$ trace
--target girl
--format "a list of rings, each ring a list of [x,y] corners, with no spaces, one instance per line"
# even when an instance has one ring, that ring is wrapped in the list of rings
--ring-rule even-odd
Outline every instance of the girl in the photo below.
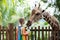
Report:
[[[24,19],[22,18],[19,19],[19,24],[16,30],[16,40],[22,40],[22,36],[21,31],[22,26],[24,23]]]
[[[25,27],[27,26],[23,25],[24,23],[24,18],[20,18],[19,20],[19,24],[18,28],[17,32],[18,30],[16,38],[19,38],[16,40],[29,40],[27,39],[28,37],[27,38],[28,33],[29,32],[27,32]]]

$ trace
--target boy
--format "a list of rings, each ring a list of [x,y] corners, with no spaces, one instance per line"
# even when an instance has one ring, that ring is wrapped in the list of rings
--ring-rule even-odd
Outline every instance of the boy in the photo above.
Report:
[[[17,31],[18,39],[16,40],[27,40],[27,38],[28,32],[26,30],[24,24],[23,26],[24,22],[24,18],[20,18],[19,21],[18,32]]]
[[[22,18],[20,18],[19,21],[18,32],[18,40],[22,40],[22,35],[21,30],[23,29],[21,29],[24,23],[24,19]]]

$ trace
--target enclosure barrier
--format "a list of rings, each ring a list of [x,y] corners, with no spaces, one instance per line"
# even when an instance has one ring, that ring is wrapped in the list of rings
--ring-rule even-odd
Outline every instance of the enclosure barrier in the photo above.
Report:
[[[49,28],[45,27],[46,28],[42,27],[42,30],[40,26],[37,27],[39,28],[34,27],[36,28],[31,27],[30,31],[31,35],[28,35],[28,40],[51,40],[53,37],[53,40],[58,40],[58,36],[52,35],[51,34],[53,31],[54,33],[59,30],[54,30],[50,29],[50,26]],[[16,27],[14,27],[14,26],[11,22],[7,28],[5,28],[0,25],[0,40],[16,40]],[[52,38],[50,37],[53,36]],[[57,35],[58,35],[58,34],[57,33]]]

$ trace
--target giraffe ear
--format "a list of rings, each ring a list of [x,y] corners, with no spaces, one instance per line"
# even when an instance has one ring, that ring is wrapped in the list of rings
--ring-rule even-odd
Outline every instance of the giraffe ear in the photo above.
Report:
[[[38,8],[38,10],[40,6],[40,2]]]
[[[35,6],[36,8],[36,3]]]
[[[42,10],[42,14],[44,11],[46,10]]]

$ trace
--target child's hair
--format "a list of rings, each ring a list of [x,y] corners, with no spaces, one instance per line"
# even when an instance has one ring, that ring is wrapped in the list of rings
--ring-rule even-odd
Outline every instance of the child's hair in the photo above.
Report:
[[[20,18],[19,21],[20,24],[24,24],[24,18]]]

